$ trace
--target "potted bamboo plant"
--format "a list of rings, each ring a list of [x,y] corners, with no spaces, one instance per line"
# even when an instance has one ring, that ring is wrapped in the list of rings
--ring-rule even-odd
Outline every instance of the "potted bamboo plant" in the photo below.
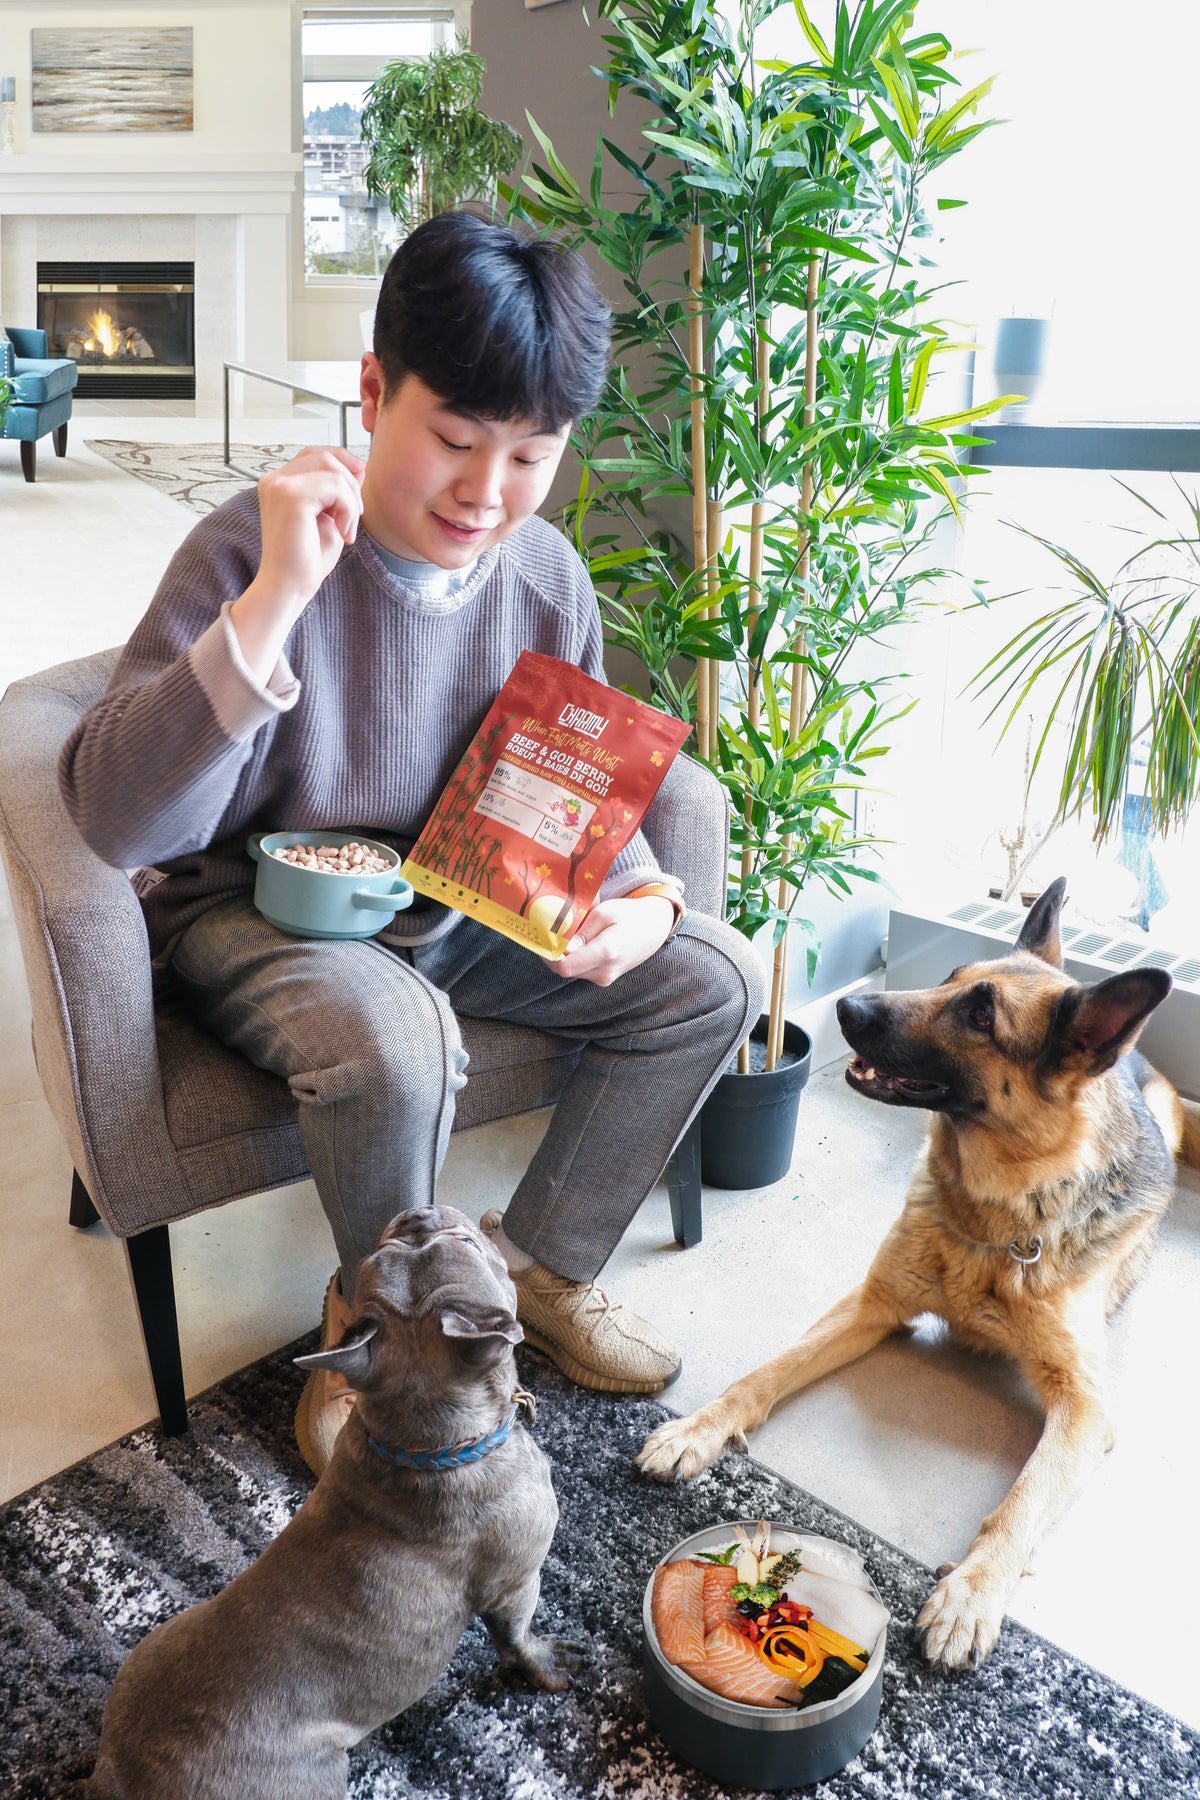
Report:
[[[424,58],[402,59],[388,64],[367,90],[361,116],[361,137],[372,153],[364,174],[368,191],[375,199],[385,199],[400,231],[406,234],[437,213],[450,209],[466,199],[491,197],[497,177],[512,168],[524,151],[523,139],[506,124],[490,119],[478,106],[485,64],[460,41],[456,48],[440,47]]]
[[[1071,549],[1019,527],[1057,562],[1069,585],[1037,616],[1022,626],[974,678],[974,692],[992,702],[988,718],[1000,717],[1002,732],[1039,712],[1026,755],[1026,791],[1042,765],[1056,759],[1054,812],[1045,830],[1011,871],[1004,899],[1019,891],[1025,871],[1053,833],[1071,820],[1089,818],[1095,843],[1103,844],[1126,829],[1133,799],[1140,836],[1184,828],[1200,795],[1200,499],[1174,481],[1182,517],[1176,521],[1146,496],[1126,489],[1149,513],[1148,529],[1110,577],[1100,574]],[[1145,793],[1131,794],[1131,771],[1140,756],[1145,758]]]
[[[820,946],[798,903],[810,883],[847,895],[853,881],[875,879],[853,824],[853,795],[908,702],[866,673],[861,650],[900,622],[943,577],[930,548],[936,525],[957,504],[967,427],[1003,402],[938,416],[924,398],[936,356],[960,347],[934,313],[926,189],[931,177],[985,127],[973,116],[989,84],[965,90],[954,79],[946,37],[913,31],[914,0],[833,0],[828,37],[793,0],[807,46],[801,62],[765,59],[755,38],[783,0],[597,0],[609,58],[599,70],[614,108],[627,95],[644,119],[637,156],[602,137],[589,176],[577,181],[531,117],[541,153],[525,176],[525,215],[598,254],[620,276],[626,299],[616,322],[616,365],[601,407],[578,434],[584,477],[565,518],[602,594],[610,640],[641,657],[653,699],[694,725],[693,752],[716,772],[730,796],[733,828],[726,917],[749,937],[770,936],[773,958],[771,1006],[756,1035],[768,1079],[784,1057],[788,938],[804,940],[811,982]],[[751,1074],[751,1044],[717,1090]],[[614,177],[631,197],[606,203]]]

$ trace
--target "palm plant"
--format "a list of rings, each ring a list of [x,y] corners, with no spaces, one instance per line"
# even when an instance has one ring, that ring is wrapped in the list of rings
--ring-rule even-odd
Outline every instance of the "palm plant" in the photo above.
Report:
[[[368,191],[375,199],[385,198],[398,227],[406,234],[433,215],[456,206],[463,200],[490,194],[498,176],[513,168],[525,149],[522,138],[506,124],[491,119],[478,107],[485,64],[460,41],[458,48],[440,47],[424,58],[398,60],[388,64],[367,90],[362,111],[361,136],[372,152],[364,174]]]
[[[931,533],[958,501],[965,427],[999,404],[930,416],[923,408],[934,357],[959,347],[934,313],[925,186],[985,126],[973,117],[989,83],[963,91],[950,70],[951,47],[941,32],[913,33],[914,0],[835,0],[829,40],[794,2],[809,52],[799,64],[760,58],[755,36],[783,0],[602,0],[610,107],[627,94],[646,118],[637,157],[602,137],[588,181],[576,180],[531,117],[543,157],[526,176],[525,212],[563,237],[590,246],[622,279],[626,301],[616,321],[616,366],[602,405],[577,435],[584,476],[566,519],[603,595],[610,639],[641,657],[654,700],[693,724],[695,752],[714,769],[732,797],[733,832],[726,916],[749,937],[769,929],[775,946],[767,1068],[782,1046],[788,928],[806,937],[811,981],[819,945],[796,903],[810,881],[844,895],[855,877],[873,879],[852,826],[851,799],[904,706],[864,671],[862,649],[899,623],[945,574],[930,556]],[[615,171],[634,195],[626,205],[605,203],[606,177]],[[690,501],[690,534],[670,513]]]
[[[1067,820],[1091,815],[1094,842],[1105,843],[1121,825],[1134,757],[1145,753],[1145,800],[1150,829],[1164,831],[1186,824],[1200,789],[1200,546],[1200,500],[1175,483],[1187,516],[1181,526],[1143,495],[1120,483],[1159,523],[1107,580],[1069,549],[1018,526],[1023,534],[1042,546],[1071,578],[1070,593],[1019,630],[974,677],[974,690],[993,699],[989,718],[1001,717],[1001,735],[1043,695],[1046,708],[1027,771],[1027,786],[1056,743],[1055,726],[1064,725],[1066,736],[1054,815],[1040,841],[1009,883],[1009,894],[1045,838]]]

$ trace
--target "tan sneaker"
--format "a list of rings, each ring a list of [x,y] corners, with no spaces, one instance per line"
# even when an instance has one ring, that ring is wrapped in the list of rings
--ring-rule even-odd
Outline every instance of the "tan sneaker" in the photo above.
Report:
[[[319,1478],[330,1459],[338,1434],[352,1412],[357,1397],[343,1376],[330,1370],[316,1369],[310,1374],[300,1397],[295,1416],[295,1429],[298,1446],[307,1465]],[[319,1348],[325,1349],[340,1343],[350,1321],[351,1311],[342,1295],[339,1269],[331,1278],[324,1297]]]
[[[509,1272],[517,1293],[517,1315],[529,1344],[543,1352],[574,1382],[596,1391],[654,1395],[670,1385],[681,1372],[681,1361],[675,1349],[651,1324],[625,1309],[595,1283],[570,1281],[535,1263],[525,1273]],[[491,1210],[481,1219],[482,1232],[491,1237],[504,1220],[500,1210]]]

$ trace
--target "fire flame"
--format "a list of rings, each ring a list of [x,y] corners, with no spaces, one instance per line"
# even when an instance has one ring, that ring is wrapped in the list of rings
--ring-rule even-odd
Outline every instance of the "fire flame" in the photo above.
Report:
[[[98,348],[107,356],[113,356],[117,354],[119,346],[117,331],[111,315],[106,310],[97,310],[88,321],[88,329],[91,335],[85,346],[89,351]]]

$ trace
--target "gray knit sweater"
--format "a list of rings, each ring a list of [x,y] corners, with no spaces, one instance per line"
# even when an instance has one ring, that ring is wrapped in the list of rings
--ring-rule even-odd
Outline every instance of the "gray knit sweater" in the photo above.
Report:
[[[408,850],[523,648],[565,660],[604,681],[601,626],[596,599],[582,562],[561,534],[537,516],[480,559],[464,584],[439,598],[397,579],[365,532],[346,550],[296,624],[266,688],[257,681],[241,657],[228,609],[257,573],[261,544],[257,493],[252,488],[209,514],[180,545],[148,610],[125,647],[106,694],[78,725],[61,753],[60,782],[66,806],[85,840],[107,862],[127,869],[149,865],[165,874],[143,897],[152,947],[158,954],[208,907],[253,888],[255,865],[245,851],[254,830],[349,829]],[[619,852],[601,892],[609,898],[663,877],[640,832]],[[427,901],[379,933],[385,943],[425,942],[455,925],[460,915]]]

